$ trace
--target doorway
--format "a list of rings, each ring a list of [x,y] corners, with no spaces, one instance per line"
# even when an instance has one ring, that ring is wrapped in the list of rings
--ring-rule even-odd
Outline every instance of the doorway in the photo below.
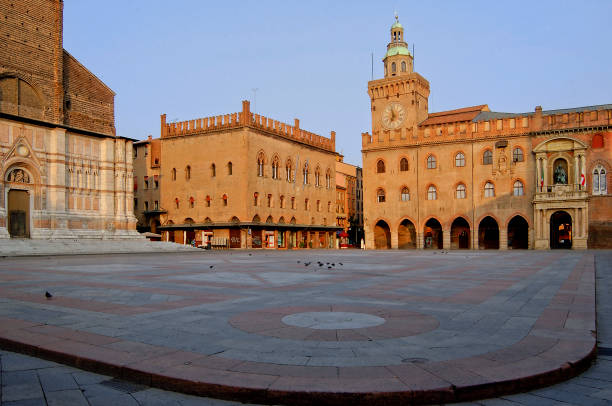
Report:
[[[480,222],[479,227],[479,249],[499,249],[499,228],[497,222],[493,217],[487,216]]]
[[[551,216],[550,223],[550,249],[571,249],[572,245],[572,218],[566,211],[557,211]]]
[[[470,249],[470,227],[468,222],[462,217],[457,217],[453,222],[451,226],[451,249]]]
[[[391,241],[390,230],[388,225],[384,220],[379,220],[376,224],[374,230],[375,249],[391,249]]]
[[[425,223],[424,234],[424,249],[443,249],[443,234],[441,225],[439,221],[435,218],[431,218]]]
[[[22,190],[10,190],[8,193],[8,229],[9,233],[12,238],[30,238],[30,205],[29,192]]]

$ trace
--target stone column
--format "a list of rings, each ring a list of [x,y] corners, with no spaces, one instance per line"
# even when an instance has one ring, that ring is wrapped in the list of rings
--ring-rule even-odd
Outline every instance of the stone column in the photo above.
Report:
[[[508,248],[508,242],[507,227],[500,227],[499,230],[499,249],[502,250],[507,250]]]
[[[548,185],[548,168],[547,159],[545,156],[542,161],[543,169],[543,182],[545,189]]]
[[[580,163],[581,159],[580,155],[576,154],[574,156],[574,176],[575,180],[573,183],[580,185]]]
[[[443,236],[443,249],[450,250],[451,248],[451,233],[450,229],[446,230],[444,229],[442,230]]]
[[[392,231],[390,227],[391,246],[391,249],[398,249],[398,235],[397,231],[395,232]]]
[[[424,236],[423,232],[417,230],[416,233],[417,245],[417,249],[424,249]]]

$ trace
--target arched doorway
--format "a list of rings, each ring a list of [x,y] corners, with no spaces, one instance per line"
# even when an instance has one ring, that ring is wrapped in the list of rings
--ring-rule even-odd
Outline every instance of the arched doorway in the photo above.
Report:
[[[566,211],[557,211],[550,218],[550,249],[564,248],[568,249],[572,247],[572,218]]]
[[[508,224],[508,248],[515,249],[528,249],[528,239],[529,227],[527,222],[522,216],[516,215],[518,216],[513,217]]]
[[[480,222],[479,227],[479,232],[478,236],[479,240],[479,249],[499,249],[499,228],[497,222],[493,217],[487,216]]]
[[[424,230],[424,248],[441,249],[443,248],[443,238],[442,229],[441,225],[437,219],[431,218],[426,222]]]
[[[24,190],[19,190],[13,189],[8,192],[8,203],[7,207],[8,211],[8,229],[9,233],[12,238],[30,238],[30,205],[29,192]]]
[[[457,217],[453,222],[451,226],[451,249],[470,249],[470,227],[468,222],[462,217]]]
[[[406,219],[401,222],[398,228],[398,249],[415,249],[417,245],[416,242],[416,229],[413,223],[410,220]]]
[[[383,220],[379,220],[376,224],[374,230],[374,240],[376,249],[387,249],[391,248],[391,240],[390,229],[387,223]]]

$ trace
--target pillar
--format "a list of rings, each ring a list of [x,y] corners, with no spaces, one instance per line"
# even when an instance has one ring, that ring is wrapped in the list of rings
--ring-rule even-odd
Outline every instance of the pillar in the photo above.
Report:
[[[539,192],[543,191],[540,189],[541,181],[540,176],[541,178],[541,170],[542,166],[541,163],[541,159],[538,157],[537,156],[536,163],[536,191],[541,191]]]
[[[443,237],[443,249],[449,250],[450,248],[451,250],[451,233],[449,228],[448,230],[442,229]]]
[[[507,227],[499,227],[499,249],[502,250],[507,250],[508,248],[508,240]]]
[[[424,249],[424,233],[421,231],[416,230],[417,245],[417,249]]]
[[[548,185],[548,168],[547,159],[545,156],[542,161],[543,169],[543,181],[544,187],[547,187]]]
[[[580,163],[581,159],[580,155],[576,154],[575,156],[574,154],[574,175],[575,179],[574,184],[580,185],[580,172],[581,174],[580,167]],[[579,189],[581,188],[578,186],[578,190]]]
[[[391,246],[391,249],[398,249],[398,235],[397,231],[395,232],[392,231],[390,227]]]
[[[186,244],[186,230],[184,230],[183,233],[183,238],[182,243],[185,244]]]

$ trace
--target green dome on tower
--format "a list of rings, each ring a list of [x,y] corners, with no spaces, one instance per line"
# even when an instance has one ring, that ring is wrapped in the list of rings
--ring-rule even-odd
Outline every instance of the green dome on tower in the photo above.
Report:
[[[399,55],[410,55],[410,53],[407,47],[401,46],[396,46],[391,48],[386,52],[385,58],[390,56]]]
[[[398,23],[400,22],[396,20],[396,22],[392,25],[391,29],[395,29],[398,28],[403,29],[403,27],[401,23]]]

